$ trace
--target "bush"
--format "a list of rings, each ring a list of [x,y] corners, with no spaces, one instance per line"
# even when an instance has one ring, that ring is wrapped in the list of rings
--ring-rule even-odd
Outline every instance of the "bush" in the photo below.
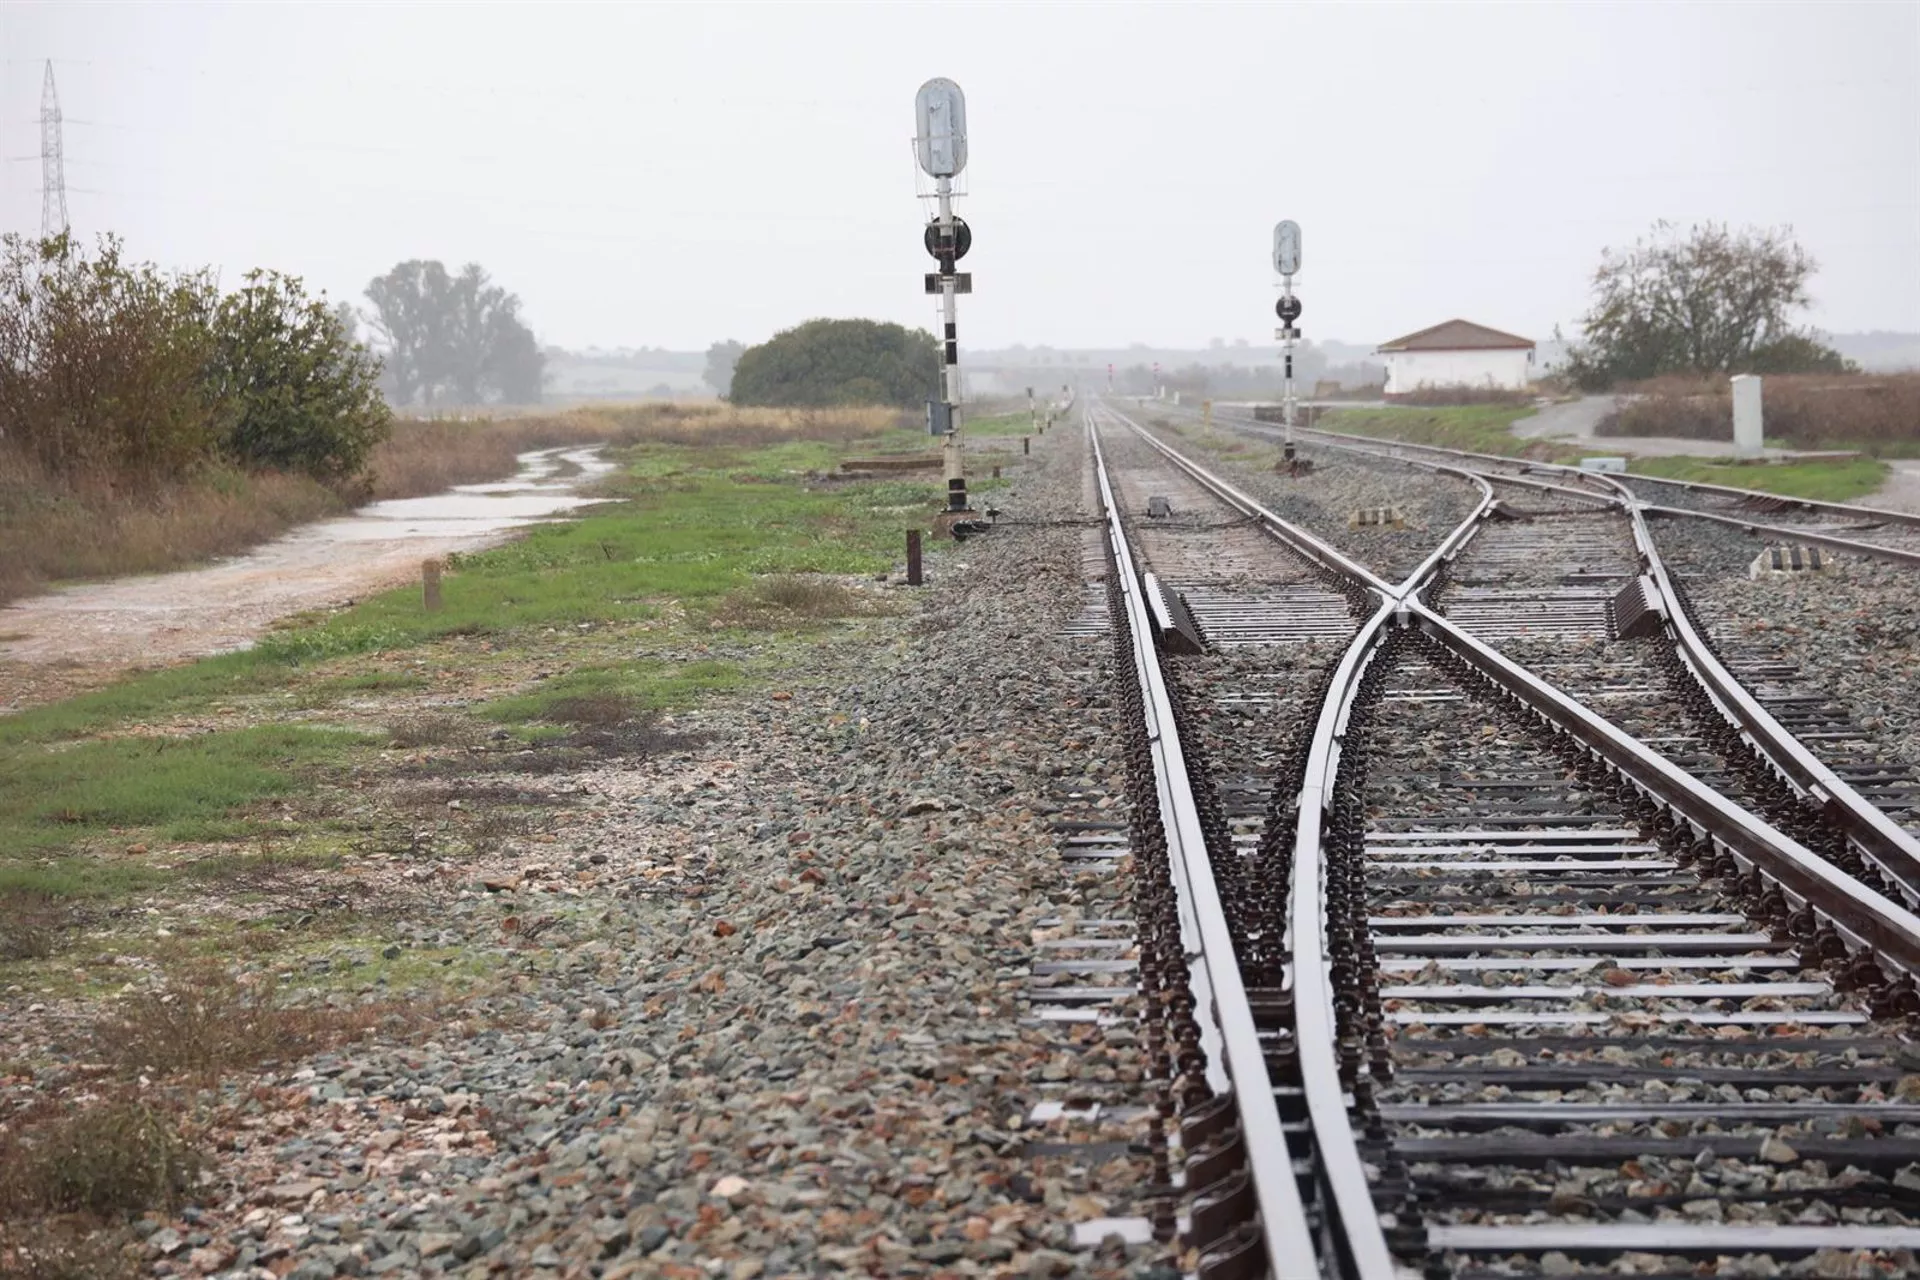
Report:
[[[215,350],[208,372],[214,393],[229,411],[220,446],[232,460],[245,466],[300,472],[335,483],[362,473],[373,447],[388,436],[392,417],[378,388],[379,363],[351,340],[338,315],[321,300],[308,299],[299,280],[274,272],[256,271],[247,274],[245,287],[221,300],[214,315]]]
[[[208,272],[168,277],[149,265],[123,263],[119,239],[107,237],[94,258],[86,257],[69,234],[36,241],[11,234],[0,239],[0,436],[58,475],[142,486],[180,477],[207,461],[220,437],[222,407],[205,375],[214,347],[211,325],[218,292]]]
[[[130,1214],[179,1206],[208,1162],[202,1152],[184,1136],[172,1114],[151,1102],[134,1097],[92,1103],[70,1116],[18,1123],[0,1137],[0,1215],[10,1218],[59,1213]]]
[[[782,332],[767,342],[746,349],[737,359],[729,397],[737,405],[816,407],[852,405],[889,405],[906,408],[922,405],[936,391],[942,367],[940,347],[931,334],[893,324],[862,320],[818,319]]]
[[[403,1010],[370,1006],[347,1008],[283,1004],[271,979],[262,976],[246,984],[220,968],[209,965],[192,969],[163,991],[148,991],[130,997],[94,1027],[95,1053],[128,1075],[181,1076],[214,1079],[228,1071],[276,1061],[291,1061],[329,1047],[360,1039]]]
[[[377,391],[378,363],[351,341],[339,318],[322,300],[309,300],[298,280],[270,272],[251,272],[243,288],[223,298],[209,272],[168,275],[147,264],[126,264],[119,239],[107,236],[90,258],[65,234],[37,241],[10,235],[0,241],[0,439],[59,480],[152,491],[227,460],[248,468],[299,472],[330,483],[352,478],[364,469],[370,449],[387,433],[389,415]]]

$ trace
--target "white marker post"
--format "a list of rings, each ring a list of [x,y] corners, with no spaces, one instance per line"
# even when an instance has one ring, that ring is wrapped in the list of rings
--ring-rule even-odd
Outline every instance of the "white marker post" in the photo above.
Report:
[[[925,245],[941,267],[938,273],[925,276],[926,291],[942,296],[944,359],[943,397],[947,410],[945,461],[949,514],[969,510],[959,434],[960,378],[957,363],[956,293],[971,292],[971,275],[955,272],[955,262],[966,254],[971,242],[970,229],[952,212],[953,180],[966,166],[967,152],[964,94],[956,83],[944,78],[932,78],[920,87],[916,96],[916,156],[921,169],[934,179],[938,214],[925,233]]]
[[[1282,277],[1282,296],[1275,309],[1283,324],[1275,333],[1283,343],[1284,370],[1283,419],[1288,458],[1292,456],[1296,401],[1293,360],[1294,343],[1300,332],[1294,323],[1302,312],[1299,301],[1293,294],[1292,276],[1299,271],[1301,259],[1301,233],[1299,225],[1291,220],[1282,220],[1274,227],[1273,260],[1275,269]]]

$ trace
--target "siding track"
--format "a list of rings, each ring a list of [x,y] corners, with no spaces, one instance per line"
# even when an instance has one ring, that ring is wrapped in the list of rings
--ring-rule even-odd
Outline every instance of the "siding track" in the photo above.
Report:
[[[1136,683],[1129,700],[1135,877],[1143,887],[1141,970],[1149,1035],[1165,1045],[1170,1179],[1201,1276],[1892,1275],[1920,1265],[1920,1049],[1909,1042],[1920,920],[1875,885],[1902,887],[1898,845],[1874,848],[1872,827],[1817,849],[1795,838],[1805,793],[1786,772],[1708,737],[1735,698],[1703,671],[1664,744],[1638,741],[1611,718],[1633,702],[1663,708],[1697,669],[1684,639],[1645,639],[1649,658],[1569,690],[1572,654],[1618,631],[1623,589],[1632,587],[1673,634],[1688,630],[1634,504],[1584,483],[1530,489],[1534,520],[1503,522],[1514,485],[1443,463],[1479,493],[1477,509],[1395,585],[1158,441],[1110,405],[1088,406],[1110,543],[1114,643]],[[1255,590],[1318,593],[1315,612],[1259,616]],[[1148,497],[1170,497],[1174,516],[1148,517]]]

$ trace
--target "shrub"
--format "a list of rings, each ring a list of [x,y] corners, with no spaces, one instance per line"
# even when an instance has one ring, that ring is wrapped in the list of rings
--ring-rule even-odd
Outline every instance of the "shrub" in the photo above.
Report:
[[[67,913],[51,895],[38,890],[8,887],[0,889],[0,962],[46,958],[53,953]]]
[[[229,408],[220,446],[232,460],[246,466],[301,472],[334,483],[362,473],[372,448],[389,434],[391,415],[378,388],[379,362],[353,343],[339,316],[322,301],[308,298],[300,281],[271,271],[253,271],[242,288],[220,300],[214,316],[215,347],[208,372],[213,392]]]
[[[127,1097],[93,1103],[68,1116],[18,1122],[0,1137],[0,1215],[9,1218],[58,1213],[130,1214],[179,1206],[208,1162],[198,1147],[183,1134],[173,1114],[150,1100]]]
[[[738,405],[794,406],[889,405],[906,408],[921,405],[935,390],[940,370],[940,348],[931,334],[894,324],[870,321],[817,319],[803,323],[741,353],[734,369],[729,398]]]
[[[367,1006],[342,1009],[324,1005],[290,1005],[280,1002],[274,982],[263,974],[246,984],[219,967],[206,965],[184,972],[164,990],[142,992],[130,997],[94,1027],[95,1052],[127,1074],[215,1078],[226,1071],[272,1061],[286,1061],[365,1036],[396,1010]]]
[[[56,476],[78,476],[145,487],[182,476],[207,461],[220,435],[223,406],[204,375],[213,351],[212,319],[218,292],[208,272],[167,276],[150,265],[123,263],[119,239],[106,237],[93,258],[84,254],[69,234],[42,240],[0,236],[0,438],[20,447]]]

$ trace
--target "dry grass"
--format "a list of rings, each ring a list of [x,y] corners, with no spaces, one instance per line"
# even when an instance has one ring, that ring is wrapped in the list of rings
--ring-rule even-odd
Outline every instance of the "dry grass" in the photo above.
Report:
[[[465,717],[456,714],[440,712],[420,712],[395,721],[388,726],[389,737],[394,746],[409,749],[432,746],[463,745],[475,745],[480,739],[479,727]]]
[[[250,475],[229,470],[211,471],[184,483],[129,493],[109,484],[66,484],[17,451],[0,448],[0,544],[8,553],[0,559],[0,603],[63,580],[161,571],[245,550],[297,524],[334,514],[345,506],[341,496],[309,478],[275,474]]]
[[[0,889],[0,961],[13,961],[42,959],[52,955],[68,919],[68,909],[53,896],[38,890],[8,887]]]
[[[1920,374],[1767,376],[1763,381],[1764,425],[1768,440],[1798,448],[1855,448],[1874,453],[1910,454],[1920,450]],[[1620,388],[1633,398],[1600,427],[1601,434],[1620,436],[1666,436],[1693,439],[1730,440],[1733,431],[1729,380],[1668,377]]]
[[[120,1251],[124,1233],[90,1230],[69,1220],[57,1219],[49,1221],[27,1220],[15,1223],[0,1221],[0,1280],[129,1280],[139,1273],[136,1262]]]
[[[50,1102],[24,1116],[10,1118],[7,1129],[0,1131],[0,1215],[10,1220],[45,1214],[80,1213],[107,1216],[178,1207],[208,1161],[169,1109],[153,1100],[128,1094],[95,1101],[74,1112]]]
[[[835,579],[814,575],[792,574],[768,576],[726,596],[714,610],[712,618],[719,625],[759,630],[784,628],[814,622],[871,615],[882,611],[877,601]]]
[[[145,992],[128,998],[95,1025],[93,1052],[128,1075],[214,1080],[227,1072],[271,1062],[288,1061],[364,1037],[381,1028],[405,1023],[410,1011],[397,1006],[371,1005],[346,1008],[284,1003],[272,978],[262,974],[243,982],[217,966],[203,965],[178,974],[165,990]]]

